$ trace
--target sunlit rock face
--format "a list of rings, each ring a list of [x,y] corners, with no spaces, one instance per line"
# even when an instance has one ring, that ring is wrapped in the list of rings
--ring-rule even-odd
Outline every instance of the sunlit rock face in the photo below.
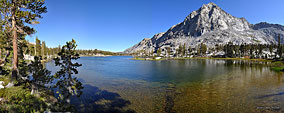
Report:
[[[193,11],[190,15],[189,14],[183,22],[171,28],[166,34],[174,34],[178,35],[182,34],[186,36],[191,35],[189,36],[197,37],[205,34],[212,31],[219,30],[227,30],[229,29],[238,31],[242,31],[250,29],[250,24],[243,18],[236,18],[229,14],[224,11],[214,3],[210,3],[206,5],[204,5],[199,9],[197,11]],[[168,35],[169,38],[173,35]]]
[[[249,43],[258,44],[269,44],[276,43],[277,38],[278,34],[284,35],[284,27],[280,25],[275,24],[261,23],[255,25],[251,24],[244,18],[238,18],[233,16],[229,14],[213,3],[207,4],[202,6],[202,7],[188,15],[183,22],[173,26],[166,32],[157,34],[150,39],[144,40],[130,48],[127,49],[123,52],[128,53],[134,53],[141,50],[145,50],[147,52],[167,47],[176,48],[180,45],[184,45],[194,47],[202,43],[206,44],[209,47],[213,47],[217,44],[226,44],[229,42],[236,44],[251,44]],[[280,39],[283,40],[283,38]]]
[[[277,24],[270,24],[266,22],[260,22],[260,23],[253,25],[253,29],[256,30],[257,30],[264,33],[266,37],[274,37],[275,40],[279,40],[278,39],[279,34],[281,38],[281,42],[284,43],[284,26]]]
[[[163,33],[159,33],[155,35],[150,39],[151,38],[145,38],[140,42],[132,47],[125,50],[124,52],[127,53],[132,53],[137,52],[143,50],[148,51],[146,52],[150,52],[154,50],[156,46],[154,45],[159,38],[165,34]]]

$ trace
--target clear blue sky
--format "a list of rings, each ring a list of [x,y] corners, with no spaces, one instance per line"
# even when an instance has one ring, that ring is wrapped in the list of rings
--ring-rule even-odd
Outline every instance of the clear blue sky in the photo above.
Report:
[[[26,38],[32,42],[33,42],[35,36],[38,36],[40,40],[45,40],[48,47],[57,47],[59,44],[62,45],[73,38],[77,41],[79,49],[96,49],[112,51],[116,52],[125,50],[127,48],[132,46],[140,41],[144,38],[151,38],[154,34],[168,30],[172,26],[183,21],[185,17],[193,11],[196,10],[204,4],[211,2],[215,3],[227,12],[237,17],[245,17],[249,22],[253,24],[264,21],[271,23],[276,23],[284,25],[284,0],[46,0],[46,4],[48,11],[47,13],[43,15],[44,18],[40,20],[41,23],[35,26],[37,33],[30,37]]]

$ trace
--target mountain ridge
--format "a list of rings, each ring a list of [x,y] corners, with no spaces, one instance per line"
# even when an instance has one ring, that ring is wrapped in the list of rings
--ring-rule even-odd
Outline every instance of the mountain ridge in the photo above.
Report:
[[[284,35],[284,26],[277,24],[271,24],[263,22],[256,24],[251,24],[244,18],[237,18],[226,12],[214,3],[210,1],[210,3],[202,5],[199,9],[192,12],[184,19],[184,21],[175,25],[170,28],[165,32],[156,34],[152,38],[148,40],[144,40],[133,46],[129,48],[124,51],[126,53],[134,53],[143,50],[147,51],[145,52],[155,51],[159,48],[164,48],[169,47],[175,49],[180,45],[184,45],[194,47],[201,43],[205,44],[209,47],[213,47],[217,44],[225,44],[231,42],[235,44],[250,43],[269,44],[276,43],[277,41],[276,35],[279,34],[282,36]],[[281,37],[282,42],[284,41]]]

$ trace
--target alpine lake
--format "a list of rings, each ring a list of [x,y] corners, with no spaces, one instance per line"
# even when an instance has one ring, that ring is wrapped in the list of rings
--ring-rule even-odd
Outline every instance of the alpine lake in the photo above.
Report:
[[[83,65],[78,68],[79,74],[75,75],[84,85],[83,94],[78,98],[72,98],[71,101],[75,106],[79,112],[95,112],[99,113],[108,112],[118,112],[125,113],[129,112],[148,113],[170,113],[174,112],[181,113],[213,113],[217,112],[221,113],[242,112],[284,112],[284,80],[283,73],[274,71],[268,66],[269,62],[264,62],[244,60],[226,60],[204,59],[171,60],[151,61],[131,60],[132,56],[113,56],[109,57],[82,57],[76,61]],[[46,63],[46,67],[54,73],[59,69],[52,61]]]

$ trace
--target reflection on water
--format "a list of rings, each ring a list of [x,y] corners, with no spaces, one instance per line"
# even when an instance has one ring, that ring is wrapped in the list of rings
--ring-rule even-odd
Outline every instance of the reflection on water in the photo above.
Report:
[[[94,86],[88,85],[84,85],[83,93],[84,91],[84,93],[81,98],[74,98],[70,100],[72,100],[72,104],[77,105],[77,111],[80,112],[88,112],[96,110],[96,113],[132,113],[136,111],[134,111],[130,109],[122,109],[125,107],[131,104],[130,101],[122,99],[119,94],[111,92],[109,92],[105,90],[101,90],[98,88]]]
[[[267,64],[270,62],[264,62],[237,60],[178,60],[156,61],[141,61],[131,60],[127,57],[83,57],[78,61],[84,65],[79,68],[79,75],[75,75],[85,84],[84,94],[78,99],[73,100],[73,103],[80,105],[81,110],[85,111],[108,112],[114,111],[119,112],[204,112],[282,112],[284,103],[280,101],[284,101],[283,74],[271,71]],[[52,62],[48,62],[46,67],[54,72],[58,69],[52,64]]]

